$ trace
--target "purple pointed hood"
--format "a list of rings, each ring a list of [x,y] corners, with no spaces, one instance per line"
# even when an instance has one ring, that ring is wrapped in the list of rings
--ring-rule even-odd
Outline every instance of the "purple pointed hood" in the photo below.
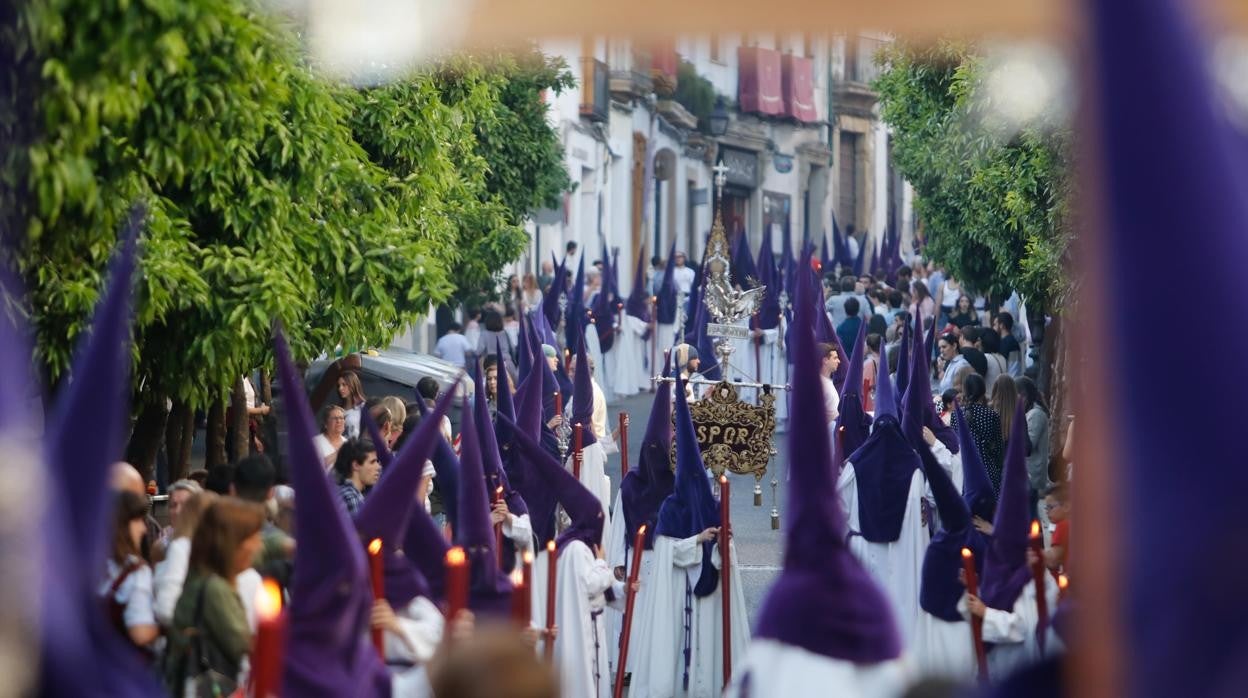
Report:
[[[459,461],[450,444],[443,438],[435,443],[433,454],[430,459],[434,465],[438,488],[442,495],[442,501],[448,520],[452,522],[457,521],[459,477]],[[415,402],[423,420],[429,417],[429,410],[422,397],[418,396]],[[454,394],[455,390],[453,387],[448,393]]]
[[[556,538],[557,546],[561,549],[574,540],[578,540],[591,548],[600,543],[605,523],[605,515],[597,498],[536,441],[517,429],[515,447],[532,466],[534,471],[541,480],[544,489],[552,494],[571,520],[570,527]]]
[[[832,272],[837,261],[835,256],[829,252],[828,236],[825,229],[821,235],[821,246],[820,263],[822,268],[828,272]]]
[[[47,493],[61,503],[45,509],[36,527],[40,535],[31,564],[39,564],[43,582],[39,610],[39,695],[93,695],[159,696],[165,694],[133,649],[100,612],[98,576],[105,563],[112,528],[110,507],[116,498],[108,483],[111,464],[123,457],[129,413],[133,280],[137,259],[137,240],[146,210],[138,204],[131,211],[92,316],[91,331],[80,334],[68,380],[52,410],[45,435],[44,455],[47,463]],[[29,345],[21,330],[10,325],[7,314],[0,309],[0,329],[6,409],[0,411],[0,430],[13,439],[5,456],[15,465],[26,459],[33,468],[39,466],[36,444],[24,413],[27,398],[35,396]]]
[[[907,387],[903,393],[902,430],[913,448],[919,450],[921,445],[925,445],[922,431],[927,422],[927,413],[932,404],[932,395],[929,381],[924,367],[926,363],[922,357],[924,344],[921,340],[921,312],[916,312],[914,319],[915,329],[915,341],[911,342],[911,360],[908,367],[910,374],[907,381]],[[901,365],[897,381],[901,381]]]
[[[527,514],[527,508],[523,499],[511,485],[507,478],[495,429],[490,417],[488,404],[486,400],[479,398],[473,401],[474,420],[479,440],[483,472],[487,488],[487,493],[492,498],[496,489],[501,486],[509,509],[517,516]],[[484,383],[479,369],[474,369],[474,380],[478,396],[484,396]],[[499,388],[500,394],[505,388],[505,371],[500,371]],[[501,409],[498,414],[503,414]]]
[[[758,270],[755,264],[754,259],[749,248],[748,236],[743,230],[737,237],[732,262],[732,272],[733,282],[743,289],[749,289],[757,285],[758,277]]]
[[[706,264],[702,263],[695,272],[694,280],[691,286],[690,293],[686,300],[685,309],[685,330],[683,339],[677,337],[677,344],[681,341],[696,346],[698,342],[698,327],[696,323],[699,308],[703,305],[702,297],[703,285],[703,270]]]
[[[877,543],[893,542],[899,539],[914,471],[920,467],[919,458],[903,434],[897,418],[891,383],[882,369],[877,390],[876,404],[877,408],[872,432],[863,446],[849,456],[848,460],[855,467],[855,479],[859,503],[859,521],[862,535],[868,542]]]
[[[505,357],[501,345],[501,339],[496,339],[496,356],[498,371],[497,386],[497,411],[504,414],[513,421],[515,420],[515,406],[510,376],[506,369]]]
[[[522,314],[519,319],[520,323],[519,339],[517,349],[517,370],[516,381],[517,385],[516,392],[519,393],[520,387],[532,371],[535,360],[533,346],[529,338],[528,328],[529,318],[528,314]],[[499,365],[505,365],[499,357]],[[516,402],[521,399],[517,395]]]
[[[369,409],[365,407],[360,410],[360,421],[370,440],[376,448],[376,453],[383,470],[390,465],[394,457],[381,433],[380,429],[376,422],[373,418]]]
[[[1003,467],[1001,493],[994,519],[994,533],[986,552],[981,597],[987,606],[1001,610],[1011,611],[1023,587],[1032,579],[1026,567],[1026,551],[1029,544],[1030,521],[1028,488],[1029,482],[1025,464],[1025,455],[1027,440],[1026,423],[1022,400],[1017,405]]]
[[[677,292],[674,281],[674,267],[675,243],[674,240],[670,247],[660,287],[657,296],[657,324],[674,324],[676,320],[676,314],[678,301]]]
[[[372,601],[364,550],[342,502],[326,477],[313,441],[317,429],[283,334],[278,330],[275,339],[275,355],[283,395],[291,396],[287,403],[287,451],[291,480],[299,500],[295,512],[296,539],[300,541],[295,557],[290,589],[283,682],[284,692],[294,695],[356,695],[364,685],[388,694],[390,676],[367,637]]]
[[[571,425],[579,424],[583,425],[582,434],[582,445],[587,447],[597,442],[593,430],[592,424],[594,405],[594,396],[590,369],[584,343],[577,345],[576,354],[577,358],[573,385]]]
[[[955,400],[955,410],[954,419],[956,423],[960,441],[963,471],[963,498],[973,515],[988,521],[993,520],[996,508],[996,496],[977,446],[960,405]]]
[[[903,329],[903,334],[899,350],[896,374],[895,393],[897,401],[901,403],[908,387],[910,382],[914,335],[910,325],[906,325]]]
[[[631,545],[635,533],[642,524],[647,524],[645,548],[652,549],[658,511],[663,502],[673,491],[674,477],[670,467],[672,433],[671,416],[671,383],[659,381],[635,466],[631,466],[621,481],[620,492],[625,528],[623,532],[626,549]],[[662,376],[671,374],[671,352],[666,352]]]
[[[614,270],[609,253],[604,246],[603,257],[603,267],[601,273],[601,287],[592,304],[592,319],[598,334],[600,351],[605,356],[614,345],[615,327],[618,316],[616,303],[617,297],[614,287]]]
[[[887,358],[882,356],[880,369],[877,374],[874,417],[877,422],[882,416],[889,415],[895,420],[899,419],[899,413],[896,401],[896,395],[890,374],[887,368]]]
[[[842,443],[843,452],[836,454],[838,464],[844,461],[848,454],[852,453],[862,446],[869,436],[873,418],[865,411],[862,398],[866,323],[859,323],[859,329],[849,361],[845,382],[840,394],[839,413],[836,423],[837,430],[844,429]],[[833,442],[834,452],[838,446]]]
[[[583,340],[584,329],[588,321],[587,310],[584,297],[585,282],[584,277],[584,255],[579,260],[577,272],[572,290],[569,295],[565,318],[565,347],[575,347]]]
[[[566,293],[566,258],[563,262],[556,260],[552,252],[552,260],[554,264],[554,273],[551,284],[543,293],[543,298],[541,306],[541,315],[548,327],[557,325],[560,318],[559,296]]]
[[[547,316],[543,314],[535,318],[535,328],[542,343],[554,347],[558,348],[558,341],[551,322]],[[540,355],[540,351],[535,356],[536,359]]]
[[[894,659],[901,655],[901,644],[889,602],[848,548],[845,514],[840,508],[831,448],[823,418],[823,395],[813,334],[816,309],[806,296],[815,289],[798,287],[794,326],[795,372],[792,397],[794,423],[789,432],[789,487],[784,568],[767,595],[759,612],[756,637],[775,640],[825,657],[868,665]]]
[[[677,463],[673,491],[661,504],[656,523],[656,534],[678,539],[685,539],[695,535],[710,527],[720,525],[719,505],[714,498],[694,430],[686,396],[685,382],[677,376],[673,389],[676,397],[676,404],[674,420]],[[718,570],[712,565],[711,542],[704,542],[701,570],[693,589],[697,596],[704,597],[714,592],[718,581]]]
[[[646,278],[645,267],[646,249],[643,245],[639,252],[632,283],[632,288],[626,303],[626,313],[647,323],[651,321],[649,295],[646,291]]]
[[[938,463],[925,442],[921,443],[918,452],[939,513],[940,529],[932,538],[925,553],[921,571],[920,606],[924,611],[946,622],[959,622],[963,620],[956,606],[965,590],[957,575],[963,566],[961,551],[964,546],[972,551],[978,572],[982,570],[986,540],[972,524],[971,513],[948,474]]]
[[[490,497],[483,468],[482,449],[473,408],[465,398],[462,410],[460,453],[461,476],[459,486],[459,509],[454,534],[456,544],[463,547],[468,558],[471,574],[469,604],[472,610],[498,616],[508,613],[512,588],[509,578],[499,570],[493,527],[490,520]]]
[[[758,328],[765,330],[776,329],[779,325],[781,311],[779,299],[780,292],[776,270],[776,262],[772,249],[772,238],[770,226],[764,233],[762,245],[760,249],[758,263],[758,279],[760,284],[765,287],[764,295],[758,315]]]
[[[442,416],[448,411],[454,394],[449,391],[439,399],[431,414],[423,418],[412,435],[406,439],[401,450],[385,468],[381,477],[361,506],[354,521],[362,545],[367,546],[374,538],[382,540],[386,598],[394,609],[403,609],[417,596],[430,597],[431,590],[425,577],[406,554],[404,548],[409,519],[413,516],[429,516],[422,505],[418,507],[415,496],[425,464],[432,455],[438,440],[444,440],[440,429]]]
[[[698,351],[700,362],[699,373],[708,380],[720,380],[723,374],[715,356],[713,338],[707,334],[707,327],[710,321],[709,311],[706,307],[704,302],[698,306],[695,318],[696,338],[697,342],[693,345]],[[677,366],[678,371],[683,370],[684,366]]]

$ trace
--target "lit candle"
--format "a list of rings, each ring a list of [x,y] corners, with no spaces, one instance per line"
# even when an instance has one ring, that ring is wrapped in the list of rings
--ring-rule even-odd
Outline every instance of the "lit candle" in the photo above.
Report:
[[[1064,600],[1068,591],[1069,582],[1068,577],[1064,574],[1058,574],[1059,600]]]
[[[526,616],[524,600],[528,595],[528,588],[524,581],[523,572],[521,569],[516,569],[509,575],[512,585],[512,598],[511,609],[513,621],[522,628],[528,626],[528,620]]]
[[[634,543],[632,565],[629,572],[626,591],[626,599],[620,644],[620,651],[617,671],[613,691],[612,698],[621,698],[622,694],[624,676],[628,658],[631,628],[635,605],[635,594],[634,587],[638,579],[645,537],[646,525],[639,526]]]
[[[252,694],[255,698],[268,698],[279,695],[282,667],[282,659],[285,618],[282,612],[282,595],[278,585],[273,579],[265,579],[255,598],[255,610],[257,621],[256,638],[251,660],[252,670],[251,674]]]
[[[374,538],[367,547],[369,557],[372,589],[374,603],[384,598],[384,569],[382,557],[382,542],[380,538]],[[381,628],[372,628],[371,633],[373,644],[384,661],[384,636]]]
[[[731,677],[731,608],[730,581],[731,577],[730,554],[730,486],[726,475],[720,475],[720,493],[721,525],[719,535],[719,545],[722,563],[721,584],[721,609],[723,621],[722,625],[723,657],[723,675],[725,689]]]
[[[1047,598],[1045,591],[1045,577],[1047,573],[1043,556],[1043,544],[1039,521],[1033,520],[1030,532],[1030,544],[1038,559],[1032,570],[1034,583],[1038,618],[1037,633],[1037,642],[1042,653],[1045,648],[1046,627],[1048,619]]]
[[[462,547],[457,546],[449,549],[445,555],[446,573],[446,597],[447,609],[445,618],[448,624],[453,623],[456,616],[467,607],[469,580],[469,573],[465,551]]]
[[[979,680],[986,681],[988,677],[987,670],[986,650],[982,635],[982,618],[972,615],[971,620],[972,637],[977,661]],[[978,597],[978,584],[973,553],[970,549],[964,547],[961,551],[966,588],[969,595]]]
[[[626,412],[619,412],[619,421],[620,441],[619,448],[621,455],[621,480],[626,475],[629,469],[628,450],[628,435],[629,417]]]
[[[555,622],[556,567],[557,551],[554,540],[547,543],[548,565],[548,577],[546,607],[546,632],[544,653],[547,661],[553,661],[553,652],[554,648],[553,637]]]
[[[577,422],[574,426],[573,476],[579,481],[583,454],[583,425]]]

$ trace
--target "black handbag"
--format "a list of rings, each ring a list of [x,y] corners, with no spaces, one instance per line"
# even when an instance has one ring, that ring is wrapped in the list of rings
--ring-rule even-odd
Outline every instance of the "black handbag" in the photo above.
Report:
[[[193,695],[197,698],[226,698],[237,690],[237,677],[220,670],[228,664],[224,660],[221,652],[212,640],[203,630],[203,599],[207,584],[200,587],[196,605],[193,626],[183,631],[188,638],[186,673],[193,685]],[[181,686],[174,689],[181,690]]]

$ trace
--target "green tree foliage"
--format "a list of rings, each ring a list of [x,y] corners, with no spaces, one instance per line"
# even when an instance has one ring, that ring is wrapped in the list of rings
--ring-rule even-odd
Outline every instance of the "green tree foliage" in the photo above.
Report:
[[[219,401],[238,374],[268,362],[271,322],[281,320],[298,355],[309,358],[337,346],[387,345],[395,332],[463,287],[491,284],[502,265],[518,257],[524,242],[521,220],[533,206],[552,200],[567,186],[558,139],[546,123],[540,90],[568,86],[567,71],[533,51],[507,64],[460,57],[387,86],[364,90],[331,83],[310,71],[291,28],[259,15],[245,0],[31,0],[19,12],[12,54],[34,68],[39,83],[30,91],[36,123],[30,142],[4,153],[0,206],[8,219],[22,222],[6,252],[25,280],[39,359],[51,381],[59,378],[101,286],[103,270],[129,205],[143,199],[150,209],[142,245],[134,374],[140,406],[173,400],[199,408]],[[14,103],[6,101],[4,119],[11,122]]]
[[[1031,127],[1010,131],[993,127],[982,96],[976,91],[983,74],[982,60],[971,45],[946,42],[921,47],[898,43],[885,50],[880,57],[885,68],[874,85],[880,96],[882,118],[892,129],[893,163],[916,190],[916,210],[926,230],[926,255],[946,266],[954,276],[982,293],[1005,294],[1015,287],[1036,307],[1052,308],[1067,292],[1063,263],[1068,244],[1067,193],[1070,164],[1067,132],[1061,129]]]

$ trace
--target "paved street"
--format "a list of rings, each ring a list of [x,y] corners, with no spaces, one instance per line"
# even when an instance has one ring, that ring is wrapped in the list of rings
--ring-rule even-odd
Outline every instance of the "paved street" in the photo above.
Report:
[[[771,530],[772,493],[771,478],[776,475],[779,483],[776,492],[782,518],[786,493],[783,472],[788,445],[784,434],[779,434],[776,443],[778,454],[773,465],[763,479],[763,506],[753,506],[753,480],[745,476],[731,477],[732,522],[743,583],[743,588],[752,626],[765,593],[780,570],[783,556],[783,540],[782,531]],[[629,444],[630,459],[638,452],[650,411],[653,395],[645,393],[609,404],[610,424],[618,424],[618,411],[625,411],[630,415]],[[620,475],[619,455],[610,457],[608,466],[612,479],[613,489],[618,490]]]

